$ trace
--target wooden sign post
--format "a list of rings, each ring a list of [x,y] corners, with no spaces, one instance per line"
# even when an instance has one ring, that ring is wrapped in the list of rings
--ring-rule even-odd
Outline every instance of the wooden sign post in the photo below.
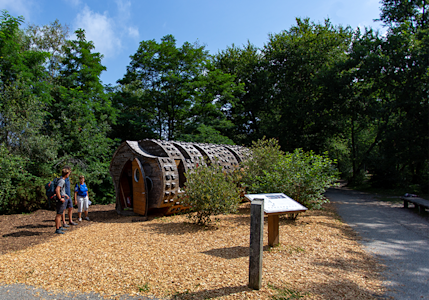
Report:
[[[279,215],[268,215],[268,242],[269,246],[273,247],[279,244]]]
[[[263,246],[263,236],[264,214],[264,199],[255,199],[251,205],[251,219],[250,242],[249,269],[249,287],[258,291],[261,287],[262,281],[262,268]]]

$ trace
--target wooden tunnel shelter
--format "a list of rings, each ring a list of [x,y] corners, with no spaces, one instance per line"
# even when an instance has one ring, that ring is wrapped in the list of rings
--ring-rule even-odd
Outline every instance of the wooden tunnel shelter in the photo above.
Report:
[[[114,153],[109,170],[115,187],[116,197],[116,211],[123,215],[147,215],[149,211],[160,211],[165,214],[172,214],[187,209],[178,199],[177,195],[182,191],[186,179],[185,173],[195,168],[200,164],[218,164],[226,171],[231,171],[239,167],[239,163],[248,158],[250,154],[249,149],[241,146],[220,145],[196,143],[190,143],[149,139],[138,141],[124,141]]]

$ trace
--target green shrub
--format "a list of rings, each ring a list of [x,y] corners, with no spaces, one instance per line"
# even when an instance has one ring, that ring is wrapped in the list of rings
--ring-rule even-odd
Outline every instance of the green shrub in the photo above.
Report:
[[[313,151],[305,152],[301,149],[297,149],[292,153],[282,153],[274,139],[255,142],[252,149],[253,154],[252,158],[244,163],[245,173],[243,184],[247,189],[247,193],[283,193],[311,209],[320,209],[322,204],[329,201],[323,197],[323,193],[338,180],[339,174],[338,170],[334,166],[335,161],[328,158],[327,153],[320,155],[316,155]]]
[[[7,148],[0,144],[0,213],[12,213],[32,211],[45,205],[44,187],[43,180],[33,175],[27,171],[28,165],[30,164],[29,159],[10,153]]]
[[[235,181],[236,173],[225,173],[222,167],[213,165],[205,166],[200,164],[197,168],[185,174],[187,179],[185,186],[184,192],[180,197],[185,204],[190,207],[188,218],[198,225],[209,225],[212,221],[211,217],[216,215],[236,212],[240,201],[240,191]]]
[[[273,172],[275,167],[279,162],[285,153],[280,149],[277,139],[266,139],[264,138],[254,142],[251,148],[252,154],[251,158],[247,160],[242,164],[246,170],[246,175],[243,179],[246,185],[248,186],[252,184],[255,178],[259,177],[264,175],[264,172]]]

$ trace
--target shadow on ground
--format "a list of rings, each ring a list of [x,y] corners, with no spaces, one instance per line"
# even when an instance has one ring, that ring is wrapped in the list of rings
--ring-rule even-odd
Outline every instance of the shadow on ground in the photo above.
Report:
[[[215,298],[243,292],[244,291],[251,291],[251,289],[245,285],[241,286],[227,287],[225,287],[217,289],[198,291],[199,292],[190,292],[192,293],[185,292],[176,294],[171,297],[173,299],[211,299]],[[217,295],[214,298],[213,295]]]

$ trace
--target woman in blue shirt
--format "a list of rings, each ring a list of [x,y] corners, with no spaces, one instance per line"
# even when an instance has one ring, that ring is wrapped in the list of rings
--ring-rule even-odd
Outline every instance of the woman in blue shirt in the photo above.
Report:
[[[79,177],[79,183],[76,184],[75,189],[75,203],[78,207],[78,219],[80,223],[82,220],[82,211],[84,212],[85,216],[85,220],[90,221],[88,214],[89,199],[88,196],[88,189],[85,183],[85,178],[82,174]]]

